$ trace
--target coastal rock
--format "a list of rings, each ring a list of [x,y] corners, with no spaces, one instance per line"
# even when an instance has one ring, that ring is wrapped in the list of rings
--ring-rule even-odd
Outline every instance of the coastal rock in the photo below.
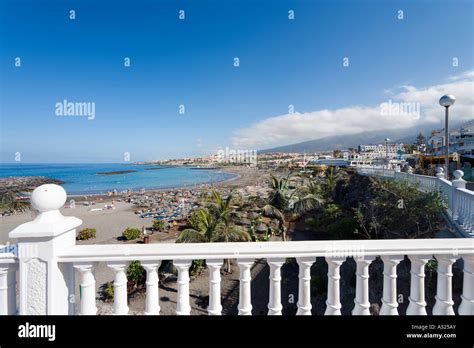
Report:
[[[63,181],[43,176],[17,176],[13,177],[0,178],[0,194],[5,194],[9,192],[21,192],[26,191],[26,192],[34,190],[37,187],[44,184],[56,184],[60,185],[64,183]]]

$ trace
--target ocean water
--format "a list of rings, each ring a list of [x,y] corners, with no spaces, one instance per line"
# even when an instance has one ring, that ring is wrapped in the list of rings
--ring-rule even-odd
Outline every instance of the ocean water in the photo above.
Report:
[[[189,167],[161,167],[157,170],[146,170],[146,168],[155,168],[159,166],[126,164],[0,164],[0,177],[23,176],[44,176],[65,181],[62,185],[68,194],[91,194],[104,193],[114,190],[121,191],[129,189],[136,190],[141,188],[150,189],[155,189],[181,187],[192,187],[198,184],[213,183],[233,178],[237,174],[226,173],[216,170],[201,169],[197,170]],[[109,175],[97,175],[98,172],[124,171],[125,170],[133,170],[137,172]]]

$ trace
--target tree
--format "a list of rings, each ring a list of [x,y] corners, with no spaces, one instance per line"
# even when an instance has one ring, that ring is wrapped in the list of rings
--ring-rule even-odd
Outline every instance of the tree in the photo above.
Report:
[[[333,156],[334,158],[338,158],[342,156],[342,152],[339,150],[334,150],[333,152]]]
[[[410,154],[413,153],[414,150],[416,150],[416,146],[412,144],[405,144],[403,145],[404,151],[406,154]]]
[[[324,174],[324,179],[322,187],[326,190],[325,191],[327,197],[333,199],[334,197],[335,188],[338,180],[342,177],[342,175],[341,171],[335,169],[334,167],[327,168]]]
[[[409,183],[390,180],[385,180],[371,179],[371,184],[368,189],[373,197],[368,203],[359,205],[355,210],[355,217],[359,226],[356,233],[368,239],[373,238],[377,239],[400,238],[406,239],[417,238],[432,238],[434,233],[437,229],[437,224],[443,221],[441,217],[444,204],[440,194],[437,192],[423,192],[417,189],[417,187]]]
[[[31,206],[29,202],[20,198],[19,192],[10,191],[1,195],[0,202],[0,210],[15,213],[20,213],[25,212],[31,210]]]
[[[162,231],[165,227],[165,222],[162,220],[154,220],[153,223],[153,229],[157,231]]]
[[[292,196],[293,205],[292,210],[294,213],[298,215],[321,206],[325,203],[325,199],[323,197],[323,191],[320,183],[314,180],[307,179],[303,185],[297,188]]]
[[[293,176],[291,173],[281,179],[279,179],[271,174],[269,185],[270,183],[271,192],[267,204],[263,207],[263,212],[265,216],[277,219],[279,223],[279,229],[282,236],[282,240],[286,242],[286,234],[287,230],[286,221],[286,215],[299,215],[311,210],[323,204],[324,200],[322,199],[320,187],[314,181],[307,181],[306,186],[300,187],[291,193],[289,189],[289,183]]]
[[[211,192],[211,199],[208,208],[198,208],[192,211],[188,220],[188,224],[189,228],[187,228],[181,232],[176,241],[178,243],[201,243],[224,242],[242,242],[251,240],[250,234],[243,228],[235,225],[230,217],[232,194],[225,199],[216,191]],[[230,260],[226,259],[226,271],[230,272]]]
[[[419,146],[423,144],[426,144],[426,140],[422,133],[420,132],[416,138],[416,142],[415,144]]]

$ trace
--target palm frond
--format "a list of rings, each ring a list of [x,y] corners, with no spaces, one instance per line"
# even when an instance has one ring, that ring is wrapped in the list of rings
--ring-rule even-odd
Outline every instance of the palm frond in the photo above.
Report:
[[[208,241],[204,233],[201,232],[193,229],[186,229],[181,232],[176,240],[177,243],[193,243],[208,242]]]

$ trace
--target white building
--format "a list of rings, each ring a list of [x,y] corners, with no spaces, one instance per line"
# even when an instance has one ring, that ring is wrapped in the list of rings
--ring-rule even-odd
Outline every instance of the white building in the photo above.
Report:
[[[404,151],[404,144],[381,144],[373,145],[375,144],[363,145],[359,145],[359,154],[366,153],[365,157],[373,159],[387,158],[387,157],[392,159],[398,157],[398,151]]]
[[[474,120],[472,120],[460,127],[449,132],[449,153],[457,152],[458,154],[474,155]],[[429,147],[428,151],[430,155],[437,156],[444,155],[445,147],[445,142],[444,129],[432,131],[431,136],[428,140],[428,145]]]

